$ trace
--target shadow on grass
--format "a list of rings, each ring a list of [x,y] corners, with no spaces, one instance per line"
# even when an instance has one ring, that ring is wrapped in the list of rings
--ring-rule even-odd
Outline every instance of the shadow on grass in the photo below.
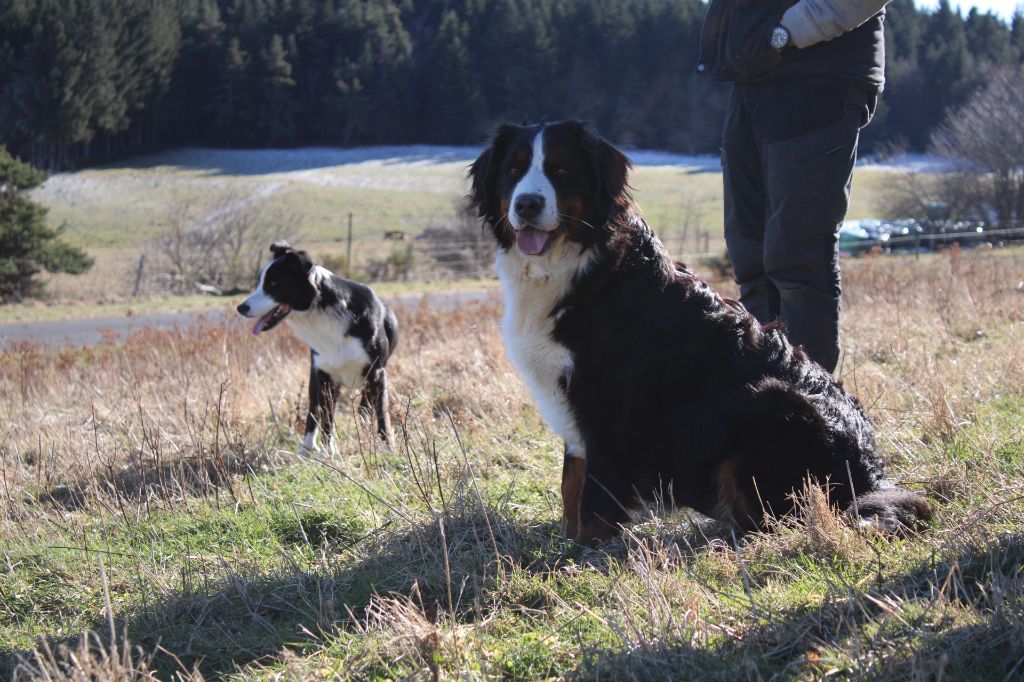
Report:
[[[855,679],[1021,679],[1024,668],[1024,533],[1003,535],[987,547],[964,550],[935,564],[931,558],[910,573],[857,592],[851,589],[826,595],[821,605],[780,612],[750,612],[749,622],[723,631],[725,635],[693,645],[646,643],[616,652],[590,651],[584,657],[586,671],[582,677],[633,680],[666,680],[687,679],[730,680],[829,676],[836,673]],[[974,622],[957,624],[955,610],[963,609]],[[901,610],[902,603],[918,599],[922,608]]]
[[[471,623],[487,616],[499,589],[499,573],[514,567],[532,573],[554,572],[568,560],[605,570],[620,564],[627,552],[623,543],[610,543],[605,551],[589,550],[561,541],[557,524],[517,524],[512,513],[462,501],[449,513],[396,534],[384,527],[357,538],[348,533],[322,534],[322,542],[311,541],[309,528],[300,528],[292,541],[309,543],[313,556],[307,568],[292,563],[274,571],[232,571],[201,590],[183,591],[122,616],[131,643],[149,652],[158,646],[174,655],[159,652],[153,663],[161,676],[197,667],[207,679],[220,679],[246,665],[275,663],[287,649],[299,655],[315,650],[334,633],[357,631],[375,595],[414,595],[430,620],[451,601],[459,623]],[[927,559],[919,568],[899,578],[871,586],[868,592],[830,593],[819,606],[780,612],[751,610],[749,622],[723,627],[721,636],[694,638],[690,643],[662,640],[583,651],[570,675],[616,679],[747,679],[823,671],[834,650],[850,652],[831,665],[857,676],[906,677],[924,671],[993,676],[1001,679],[1020,669],[1024,634],[1020,567],[1024,561],[1024,535],[1005,535],[986,548],[967,549],[934,565]],[[893,603],[913,599],[936,604],[935,594],[974,613],[976,622],[933,630],[935,618],[926,612],[909,622],[894,614]],[[720,538],[697,527],[674,540],[684,556],[695,555]],[[9,675],[20,652],[4,652],[0,671]],[[108,631],[104,622],[94,623],[97,634]],[[866,635],[878,623],[878,634]]]
[[[160,461],[134,461],[125,468],[102,470],[94,477],[67,484],[56,484],[26,502],[52,506],[65,511],[76,511],[86,508],[97,494],[124,501],[135,503],[151,500],[175,501],[194,496],[212,496],[217,489],[226,489],[228,484],[239,477],[267,470],[271,465],[271,458],[264,456],[256,456],[243,448],[236,454],[224,454],[220,456],[184,457],[170,462]]]
[[[499,571],[514,565],[539,565],[544,561],[556,562],[572,548],[560,540],[557,523],[525,526],[510,521],[511,514],[461,502],[439,522],[417,524],[404,533],[388,532],[390,524],[362,536],[326,524],[314,527],[308,519],[303,527],[273,529],[284,543],[306,546],[304,566],[287,556],[278,570],[246,572],[235,569],[217,579],[190,581],[206,588],[180,592],[120,616],[116,630],[126,629],[129,641],[148,653],[158,646],[174,656],[158,652],[152,663],[162,677],[197,667],[206,679],[219,679],[248,664],[272,664],[286,649],[300,654],[335,633],[356,628],[375,595],[416,595],[430,620],[451,599],[459,620],[468,623],[486,614],[480,607],[489,603]],[[9,676],[20,657],[30,656],[29,651],[0,651],[0,675]],[[96,620],[91,627],[102,641],[109,641],[107,621]],[[53,649],[74,640],[50,639]]]

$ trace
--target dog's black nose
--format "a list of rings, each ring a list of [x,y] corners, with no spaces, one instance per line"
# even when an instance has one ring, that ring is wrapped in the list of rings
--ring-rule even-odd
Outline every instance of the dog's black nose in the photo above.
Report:
[[[537,217],[542,211],[545,205],[545,201],[544,197],[538,194],[523,194],[518,197],[515,202],[515,210],[517,215],[525,220],[531,220]]]
[[[249,304],[243,303],[237,306],[237,311],[242,315],[247,315],[250,309]]]

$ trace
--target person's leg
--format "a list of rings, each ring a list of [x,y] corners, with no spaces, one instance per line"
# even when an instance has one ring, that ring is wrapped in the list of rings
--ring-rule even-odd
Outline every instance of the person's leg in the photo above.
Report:
[[[808,76],[764,84],[752,112],[765,163],[766,217],[764,258],[766,275],[779,291],[781,316],[792,344],[802,346],[811,357],[831,372],[835,370],[839,357],[839,319],[841,288],[837,248],[838,230],[847,212],[860,128],[869,121],[875,102],[870,92],[831,76]]]
[[[767,323],[779,315],[778,294],[766,276],[764,266],[765,195],[762,175],[763,167],[759,146],[754,136],[744,94],[749,90],[748,86],[734,85],[727,110],[723,133],[722,159],[725,213],[725,237],[743,305],[762,323]]]

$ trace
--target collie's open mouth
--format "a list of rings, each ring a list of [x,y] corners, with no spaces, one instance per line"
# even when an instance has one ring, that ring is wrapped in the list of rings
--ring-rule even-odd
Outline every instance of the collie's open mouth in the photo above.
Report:
[[[262,332],[271,330],[287,316],[291,310],[290,305],[282,304],[276,307],[257,321],[252,328],[252,333],[254,336],[258,335]]]
[[[556,239],[563,231],[562,227],[549,231],[540,230],[531,226],[526,226],[516,232],[516,242],[519,249],[524,255],[535,256],[541,255],[549,249]]]

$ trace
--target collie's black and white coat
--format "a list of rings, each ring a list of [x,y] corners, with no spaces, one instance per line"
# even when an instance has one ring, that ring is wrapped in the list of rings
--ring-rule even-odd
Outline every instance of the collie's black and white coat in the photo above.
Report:
[[[333,449],[334,415],[340,387],[362,390],[360,412],[366,415],[376,415],[378,435],[390,444],[392,440],[388,403],[386,364],[397,343],[398,324],[395,315],[368,286],[341,278],[322,267],[315,265],[305,251],[294,250],[285,242],[275,242],[271,247],[273,258],[261,271],[256,289],[237,309],[240,314],[257,320],[252,329],[254,336],[269,330],[285,320],[297,337],[311,348],[311,364],[309,386],[309,407],[302,451],[307,453],[319,450],[318,434],[324,434],[328,451]]]
[[[562,487],[566,535],[587,542],[613,535],[644,502],[657,496],[747,529],[761,526],[766,514],[785,514],[793,509],[792,494],[809,477],[829,486],[832,503],[856,507],[862,517],[884,526],[913,525],[929,517],[929,505],[921,496],[892,486],[875,451],[872,428],[860,404],[831,375],[790,344],[778,327],[763,327],[736,302],[724,299],[684,266],[674,263],[633,205],[628,189],[629,160],[585,125],[570,121],[545,125],[500,127],[469,173],[472,185],[469,199],[497,239],[496,266],[506,303],[500,329],[509,355],[526,382],[546,423],[566,442]]]

